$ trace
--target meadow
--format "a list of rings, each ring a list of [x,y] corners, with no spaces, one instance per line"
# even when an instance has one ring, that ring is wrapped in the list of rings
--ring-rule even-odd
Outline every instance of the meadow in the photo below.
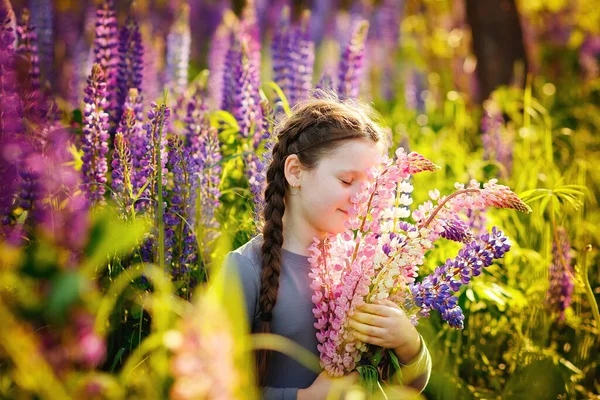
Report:
[[[533,211],[528,214],[499,209],[471,213],[472,229],[482,233],[498,225],[511,242],[511,250],[456,293],[465,327],[456,330],[434,312],[416,325],[431,351],[434,372],[422,395],[406,393],[398,386],[384,387],[389,398],[466,399],[600,399],[600,324],[599,211],[600,179],[600,12],[593,1],[516,1],[528,63],[514,65],[511,79],[484,97],[472,44],[474,39],[462,1],[440,0],[323,1],[313,3],[255,0],[246,4],[189,0],[123,2],[54,0],[0,1],[0,331],[0,398],[133,398],[218,399],[258,398],[251,349],[267,348],[284,352],[315,369],[319,360],[283,337],[249,335],[238,284],[218,278],[224,256],[260,233],[266,170],[280,119],[315,88],[334,91],[341,97],[368,101],[379,113],[394,146],[420,153],[440,167],[437,171],[412,177],[411,209],[428,200],[434,187],[444,196],[455,191],[455,183],[498,181],[515,192]],[[442,239],[426,256],[418,276],[426,276],[459,252],[461,243]],[[351,395],[361,399],[372,396],[357,386]],[[382,388],[371,397],[386,398]]]

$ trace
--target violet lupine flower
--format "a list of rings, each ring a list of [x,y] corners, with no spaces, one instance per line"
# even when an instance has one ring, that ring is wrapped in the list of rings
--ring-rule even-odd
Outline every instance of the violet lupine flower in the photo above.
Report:
[[[15,56],[16,32],[16,25],[14,13],[8,0],[3,0],[0,4],[0,111],[0,136],[14,135],[24,132],[23,119],[23,104],[18,89],[18,81]]]
[[[382,70],[381,77],[381,87],[383,99],[392,100],[396,94],[395,89],[397,85],[397,71],[396,58],[400,43],[400,25],[403,18],[404,10],[404,0],[384,0],[379,5],[374,13],[372,26],[374,30],[374,36],[381,42],[376,46],[367,46],[369,51],[378,51],[380,55],[379,61],[371,60],[372,63],[379,62]]]
[[[574,287],[574,271],[571,262],[571,247],[567,232],[563,227],[559,227],[557,231],[558,243],[554,239],[552,249],[552,262],[549,269],[549,281],[550,285],[546,297],[546,302],[552,311],[557,313],[561,322],[565,317],[565,311],[570,305],[572,301],[572,295]]]
[[[425,109],[425,102],[423,98],[423,92],[425,89],[425,75],[423,72],[413,69],[407,73],[405,81],[405,100],[408,109],[417,111],[422,113]]]
[[[117,202],[121,204],[122,209],[129,215],[133,202],[134,194],[132,188],[131,178],[133,174],[133,166],[130,149],[123,133],[124,127],[131,127],[135,122],[135,117],[131,109],[127,109],[123,115],[121,125],[118,130],[114,140],[114,149],[112,161],[112,182],[113,196]]]
[[[173,186],[168,197],[168,205],[164,216],[165,228],[165,263],[170,266],[170,274],[177,280],[184,280],[188,275],[190,269],[194,267],[197,261],[197,243],[193,227],[195,223],[195,205],[197,188],[199,183],[197,178],[198,174],[198,166],[192,156],[189,148],[184,145],[181,139],[169,139],[169,158],[168,169],[173,173]]]
[[[369,25],[367,21],[363,20],[356,23],[352,30],[350,41],[342,53],[340,62],[338,75],[339,81],[338,92],[341,97],[349,97],[354,98],[358,97],[359,93],[361,78],[363,67],[363,60]]]
[[[581,66],[586,79],[592,79],[600,75],[600,66],[598,60],[598,55],[600,55],[600,35],[594,35],[590,33],[581,46],[579,50],[579,63]]]
[[[52,68],[54,61],[54,34],[53,23],[54,13],[52,0],[31,0],[30,4],[31,16],[31,21],[36,30],[38,41],[39,54],[44,81],[51,81],[52,75]]]
[[[289,105],[293,106],[306,92],[312,88],[312,80],[315,52],[313,43],[310,37],[309,27],[310,15],[308,11],[304,12],[301,18],[297,23],[290,25],[289,7],[285,7],[282,12],[278,30],[274,33],[272,49],[273,57],[273,62],[274,80],[286,95]]]
[[[148,201],[155,198],[158,190],[158,168],[162,168],[162,181],[163,187],[166,187],[168,170],[166,168],[168,158],[167,145],[167,134],[164,128],[170,115],[170,109],[163,104],[159,106],[154,101],[151,105],[151,109],[147,114],[148,121],[144,126],[146,134],[141,137],[145,138],[139,142],[136,151],[140,152],[145,149],[140,162],[140,167],[135,176],[136,185],[141,189],[148,182],[150,182],[143,191],[140,200],[135,206],[139,210],[144,208],[148,205]],[[160,167],[158,163],[159,155],[160,151]]]
[[[22,13],[22,18],[21,23],[17,29],[19,45],[16,52],[27,59],[29,63],[29,69],[28,73],[31,84],[31,89],[36,90],[40,90],[40,66],[38,52],[36,29],[31,24],[31,20],[29,10],[24,9]]]
[[[492,232],[485,234],[463,247],[456,258],[447,260],[444,265],[435,269],[434,273],[424,278],[422,282],[413,284],[410,287],[412,297],[409,301],[419,308],[419,316],[428,316],[431,309],[438,311],[441,315],[443,320],[447,321],[451,327],[460,329],[464,327],[464,317],[458,303],[458,298],[454,296],[452,292],[457,292],[461,286],[469,283],[472,277],[480,275],[483,268],[491,265],[494,259],[502,258],[510,249],[510,241],[497,227],[493,227]]]
[[[265,204],[264,197],[264,192],[266,185],[266,169],[272,158],[272,150],[274,146],[274,137],[273,132],[275,123],[274,120],[274,113],[266,98],[261,99],[262,116],[263,115],[261,123],[255,131],[253,141],[253,152],[246,158],[246,172],[250,189],[253,196],[255,225],[258,233],[262,226],[262,217]]]
[[[118,104],[116,119],[120,120],[126,98],[129,93],[130,89],[136,89],[139,97],[141,95],[143,74],[142,75],[143,67],[144,50],[138,23],[130,17],[121,29],[119,36],[119,52],[120,58],[119,69],[117,78],[118,84]]]
[[[228,71],[225,68],[227,54],[231,46],[231,39],[232,41],[231,31],[235,18],[231,11],[226,11],[223,17],[223,21],[218,27],[214,34],[210,43],[210,49],[208,57],[208,65],[210,73],[210,78],[208,82],[208,90],[210,94],[210,99],[214,108],[221,108],[224,104],[223,92],[225,88],[225,84],[224,80]]]
[[[324,71],[317,85],[316,86],[317,89],[321,89],[327,91],[331,91],[333,90],[335,85],[332,74],[330,72],[326,71]]]
[[[192,153],[197,154],[201,150],[203,138],[202,128],[203,128],[204,117],[208,111],[208,106],[205,99],[207,95],[205,89],[197,88],[193,93],[188,100],[186,110],[186,115],[184,118],[186,145],[192,149]]]
[[[107,83],[102,67],[98,64],[94,64],[85,92],[84,103],[84,120],[82,146],[83,153],[82,162],[83,184],[82,189],[88,199],[95,202],[103,201],[107,179],[106,174],[108,169],[107,165],[109,116],[107,112],[106,87]]]
[[[144,95],[144,107],[148,107],[151,102],[155,102],[162,94],[162,87],[160,83],[162,79],[161,74],[161,61],[164,44],[162,38],[151,36],[148,32],[142,35],[144,47],[143,65],[144,77],[142,84],[142,92]]]
[[[512,152],[514,144],[514,135],[504,127],[504,120],[500,108],[495,102],[489,100],[484,103],[484,114],[481,123],[482,135],[481,137],[484,149],[484,158],[487,160],[495,160],[502,164],[507,171],[501,175],[510,175],[512,170],[513,156]]]
[[[233,64],[233,68],[229,82],[230,87],[224,93],[224,98],[228,107],[226,110],[231,112],[238,122],[240,134],[244,138],[249,137],[251,124],[256,116],[255,111],[255,104],[252,90],[257,90],[252,86],[251,79],[251,69],[245,42],[235,41],[227,57],[238,57],[229,65]]]
[[[290,47],[290,37],[289,32],[291,28],[290,19],[290,10],[287,6],[282,9],[277,28],[274,32],[273,35],[271,47],[272,58],[273,80],[287,95],[288,82],[290,75],[288,72],[288,68],[290,63],[288,59],[289,54],[288,51]]]
[[[113,0],[103,0],[96,12],[95,35],[93,48],[94,54],[94,63],[99,64],[104,73],[107,85],[110,90],[106,92],[107,100],[107,111],[113,120],[114,130],[118,121],[114,120],[118,103],[117,93],[112,91],[117,88],[117,76],[119,72],[119,57],[118,53],[119,41],[116,13]]]
[[[188,72],[190,56],[191,40],[189,17],[189,5],[184,4],[179,11],[175,21],[172,26],[167,38],[166,72],[166,78],[167,86],[171,88],[177,96],[181,95],[185,92],[188,82]]]
[[[192,149],[192,154],[198,165],[198,174],[195,178],[199,183],[200,199],[195,198],[195,202],[200,201],[199,205],[201,220],[196,221],[196,226],[203,228],[202,238],[204,253],[202,255],[205,266],[210,258],[210,253],[208,244],[217,237],[219,225],[215,217],[215,211],[220,205],[219,199],[221,194],[219,188],[222,169],[220,163],[222,157],[220,151],[220,146],[217,129],[211,126],[207,113],[205,114],[201,123],[201,131],[199,145],[196,150]]]

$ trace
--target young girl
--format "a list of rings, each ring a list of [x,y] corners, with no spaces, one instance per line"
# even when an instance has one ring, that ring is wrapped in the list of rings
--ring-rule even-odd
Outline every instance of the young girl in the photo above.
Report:
[[[387,134],[372,118],[372,110],[354,101],[343,101],[321,93],[319,97],[312,98],[297,105],[290,116],[280,124],[271,162],[267,171],[267,185],[265,191],[264,226],[261,234],[226,256],[223,271],[227,274],[236,274],[242,285],[252,332],[268,332],[285,336],[319,356],[313,308],[308,248],[315,237],[322,238],[328,233],[340,233],[344,231],[351,198],[366,177],[365,171],[377,163],[379,156],[387,151]],[[422,338],[399,307],[390,301],[377,304],[365,305],[354,314],[349,323],[356,337],[365,342],[394,350],[402,364],[403,383],[420,391],[427,385],[431,369],[431,359]],[[261,351],[257,353],[258,373],[264,399],[325,399],[333,380],[325,371],[318,375],[287,356],[280,353]],[[352,372],[350,379],[356,381],[357,373]]]

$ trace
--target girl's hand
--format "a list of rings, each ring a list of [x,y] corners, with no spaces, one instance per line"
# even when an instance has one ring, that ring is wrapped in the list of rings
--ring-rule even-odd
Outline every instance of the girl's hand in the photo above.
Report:
[[[332,377],[324,370],[316,379],[311,386],[305,389],[299,389],[297,393],[297,400],[324,400],[331,397],[339,400],[341,394],[344,399],[344,392],[346,389],[359,381],[359,374],[355,371],[352,372],[342,377],[336,378]],[[337,392],[338,396],[331,396]]]
[[[353,333],[356,338],[366,343],[394,350],[400,362],[406,365],[418,355],[421,346],[419,334],[405,313],[398,305],[387,299],[375,304],[366,304],[356,309],[356,310],[349,320],[349,326],[354,329]]]

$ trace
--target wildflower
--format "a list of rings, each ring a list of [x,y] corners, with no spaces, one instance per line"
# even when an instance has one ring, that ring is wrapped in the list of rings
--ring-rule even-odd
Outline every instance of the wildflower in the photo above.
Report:
[[[360,85],[360,81],[363,68],[363,59],[365,50],[365,46],[369,25],[367,21],[363,20],[356,23],[352,31],[350,40],[342,54],[339,66],[338,79],[338,92],[341,96],[354,98],[358,97]]]
[[[167,85],[173,90],[176,95],[182,95],[187,87],[188,79],[188,71],[190,55],[191,37],[189,19],[189,5],[182,5],[167,37],[166,74]]]
[[[84,120],[82,146],[83,153],[82,162],[83,184],[82,188],[88,199],[95,202],[102,201],[105,190],[107,166],[108,140],[109,116],[107,112],[106,85],[105,74],[99,64],[94,64],[85,91],[84,104]]]
[[[52,73],[52,66],[54,62],[54,37],[53,20],[54,16],[53,3],[51,0],[32,0],[30,4],[31,16],[31,22],[37,34],[40,62],[40,66],[43,73],[43,79],[46,81],[51,81]]]
[[[549,281],[550,285],[546,297],[546,302],[552,311],[557,312],[559,316],[559,320],[564,320],[565,316],[565,311],[570,305],[572,301],[572,295],[574,287],[574,271],[571,262],[571,248],[567,232],[563,227],[558,227],[556,235],[558,240],[553,240],[552,253],[552,262],[549,269]]]
[[[118,98],[116,119],[120,120],[124,105],[130,89],[136,89],[138,97],[141,95],[142,85],[142,78],[144,51],[141,35],[138,24],[134,19],[130,17],[120,31],[119,36],[119,67],[117,77],[118,88],[117,89]]]
[[[30,10],[24,9],[22,13],[22,18],[21,23],[17,29],[18,35],[19,46],[17,49],[17,53],[23,56],[29,63],[29,68],[28,73],[31,85],[31,89],[36,90],[40,90],[40,66],[38,52],[36,29],[31,24],[31,19],[29,11]]]

